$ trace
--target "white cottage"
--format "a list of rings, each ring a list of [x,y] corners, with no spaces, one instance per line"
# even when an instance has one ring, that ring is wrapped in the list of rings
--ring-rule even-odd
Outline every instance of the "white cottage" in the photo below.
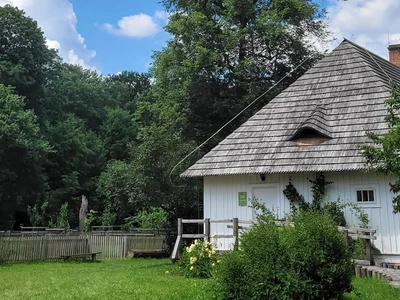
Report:
[[[392,201],[393,195],[389,190],[390,178],[381,174],[366,173],[364,160],[358,146],[368,142],[366,131],[382,134],[388,130],[384,119],[387,111],[384,102],[388,99],[392,80],[400,84],[400,67],[345,39],[339,46],[253,116],[181,175],[185,177],[204,177],[204,217],[214,219],[238,218],[247,220],[255,217],[254,210],[248,206],[247,199],[254,197],[260,199],[280,217],[290,212],[289,202],[283,194],[283,190],[290,181],[306,199],[311,199],[311,184],[307,178],[314,179],[317,172],[323,172],[327,181],[333,182],[327,189],[326,201],[334,201],[339,198],[344,201],[352,201],[362,207],[369,216],[371,227],[377,229],[377,240],[373,243],[383,253],[391,254],[400,253],[400,215],[392,214]],[[232,234],[225,224],[211,229],[211,233]],[[350,211],[346,211],[346,218],[349,225],[358,225],[358,220]],[[400,55],[400,46],[389,46],[391,57],[396,58],[396,50]]]

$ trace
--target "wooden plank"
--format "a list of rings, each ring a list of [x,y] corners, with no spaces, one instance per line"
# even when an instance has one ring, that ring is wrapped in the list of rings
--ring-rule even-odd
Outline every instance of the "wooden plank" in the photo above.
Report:
[[[375,229],[368,228],[354,227],[350,227],[338,226],[339,231],[345,231],[357,233],[358,232],[372,233],[376,233],[377,230]]]
[[[200,224],[205,222],[205,220],[203,219],[182,219],[182,223],[185,224]]]
[[[349,234],[348,236],[354,239],[358,239],[359,237],[359,239],[372,240],[376,240],[377,238],[378,237],[369,235],[353,234]]]
[[[234,235],[215,235],[214,238],[234,238]]]
[[[210,223],[232,223],[233,221],[233,219],[223,219],[219,220],[210,220]]]
[[[182,235],[178,236],[174,246],[173,250],[171,254],[171,258],[172,262],[176,262],[177,259],[179,259],[179,255],[182,242]]]
[[[182,234],[182,238],[203,238],[206,236],[203,234]]]
[[[238,229],[245,230],[247,230],[251,228],[252,227],[246,226],[238,226]],[[235,227],[232,225],[227,225],[227,228],[233,229]]]

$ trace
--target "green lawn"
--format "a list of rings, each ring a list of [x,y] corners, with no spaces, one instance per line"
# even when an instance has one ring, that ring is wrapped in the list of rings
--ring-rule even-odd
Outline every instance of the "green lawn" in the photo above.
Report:
[[[391,287],[388,283],[384,281],[371,278],[355,278],[352,283],[356,290],[349,295],[346,295],[346,300],[391,300],[400,299],[400,288],[395,288]]]
[[[121,259],[119,260],[102,260],[97,263],[63,262],[49,263],[21,264],[0,266],[0,299],[55,299],[59,300],[66,299],[156,299],[212,299],[212,280],[202,280],[190,279],[180,276],[176,265],[172,265],[168,259]],[[346,296],[347,300],[390,300],[400,299],[400,289],[394,289],[383,281],[371,279],[357,279],[353,281],[356,291]]]
[[[207,299],[205,288],[211,281],[190,279],[182,277],[177,274],[177,266],[171,264],[170,260],[164,259],[121,259],[119,260],[102,260],[97,263],[63,262],[28,264],[19,264],[7,266],[0,266],[0,299],[33,299],[114,299]]]

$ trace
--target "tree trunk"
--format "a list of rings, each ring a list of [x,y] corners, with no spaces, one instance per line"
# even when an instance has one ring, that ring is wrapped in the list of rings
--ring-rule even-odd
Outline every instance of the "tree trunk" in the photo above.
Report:
[[[85,230],[85,220],[87,216],[88,212],[88,200],[86,196],[84,195],[82,195],[82,199],[81,206],[79,213],[79,231],[82,232]]]

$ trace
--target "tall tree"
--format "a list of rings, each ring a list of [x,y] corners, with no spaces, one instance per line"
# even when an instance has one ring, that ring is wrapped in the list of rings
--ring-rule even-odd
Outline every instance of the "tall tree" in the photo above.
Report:
[[[26,212],[27,205],[35,203],[35,201],[43,196],[45,185],[45,179],[43,175],[42,169],[45,157],[50,148],[47,142],[41,137],[39,128],[37,118],[32,110],[25,110],[23,98],[14,94],[12,89],[0,84],[0,195],[0,228],[4,228],[8,229],[12,226],[16,212],[20,210]]]
[[[123,71],[123,72],[106,77],[105,78],[106,82],[108,86],[108,93],[112,98],[115,102],[118,107],[128,111],[132,113],[136,110],[136,101],[137,97],[146,92],[150,89],[151,85],[151,79],[148,74],[133,72]]]
[[[94,71],[84,69],[78,65],[64,64],[58,64],[52,75],[51,79],[46,86],[45,91],[45,95],[43,102],[44,117],[49,125],[54,125],[67,114],[73,114],[82,120],[89,129],[97,131],[106,115],[106,109],[110,106],[115,106],[115,100],[107,93],[107,85],[105,84],[103,76]]]
[[[49,155],[45,167],[48,177],[49,190],[47,194],[48,210],[52,213],[58,211],[63,203],[68,203],[68,207],[71,211],[71,217],[70,224],[77,225],[79,208],[81,203],[81,196],[84,195],[89,198],[89,203],[93,198],[95,181],[105,166],[105,153],[104,144],[95,133],[85,127],[84,121],[71,114],[66,116],[55,125],[50,127],[48,131],[48,138],[53,150]]]
[[[57,60],[57,55],[55,51],[48,48],[43,34],[35,21],[25,15],[23,11],[6,4],[5,6],[0,8],[0,83],[15,87],[15,92],[24,97],[28,108],[34,108],[37,113],[41,111],[40,99],[42,95],[45,82],[49,72]]]
[[[322,20],[323,13],[316,4],[306,0],[163,0],[162,2],[170,14],[170,20],[165,30],[173,36],[165,49],[155,54],[154,73],[157,83],[163,91],[163,99],[170,97],[180,104],[188,119],[185,129],[185,137],[199,141],[203,141],[255,98],[274,84],[295,66],[301,63],[306,58],[310,58],[280,85],[274,92],[278,92],[296,79],[310,67],[319,55],[312,45],[311,38],[323,38],[326,33]],[[274,94],[272,93],[254,107],[254,111],[267,102]],[[253,113],[249,110],[244,119]],[[241,122],[244,118],[239,118],[235,125]]]

